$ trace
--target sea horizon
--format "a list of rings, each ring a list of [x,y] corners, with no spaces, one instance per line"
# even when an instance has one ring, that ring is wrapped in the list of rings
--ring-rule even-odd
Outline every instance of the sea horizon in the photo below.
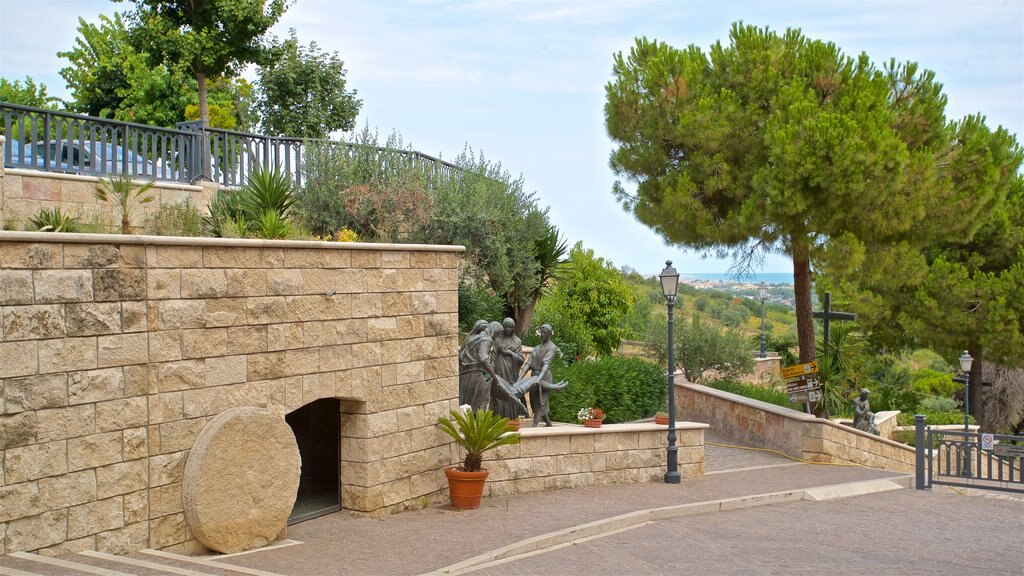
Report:
[[[759,283],[793,285],[793,277],[792,272],[757,272],[759,273],[746,274],[739,276],[729,273],[688,273],[680,274],[680,278],[686,280],[694,280],[711,282],[734,283]]]

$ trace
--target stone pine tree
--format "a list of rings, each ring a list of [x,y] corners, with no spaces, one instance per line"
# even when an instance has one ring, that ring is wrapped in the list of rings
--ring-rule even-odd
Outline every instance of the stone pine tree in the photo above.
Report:
[[[990,391],[1005,395],[1012,389],[1001,383],[1002,389],[982,387],[982,369],[986,363],[1008,370],[1024,366],[1024,182],[1018,172],[1024,153],[1015,138],[1001,129],[988,134],[984,163],[972,162],[987,168],[978,178],[989,180],[987,185],[1007,192],[1002,205],[976,217],[981,226],[973,235],[954,238],[919,251],[907,249],[906,245],[866,245],[863,250],[850,250],[844,260],[823,263],[824,282],[854,306],[865,312],[858,318],[878,345],[892,349],[904,346],[928,347],[941,352],[956,365],[956,357],[966,349],[974,359],[969,381],[970,411],[986,431],[996,431],[1007,424],[1001,416],[1016,409],[996,406],[985,397]],[[981,130],[979,119],[973,118],[974,130]]]
[[[198,82],[199,114],[204,125],[209,125],[209,109],[207,95],[207,80],[221,76],[234,76],[244,64],[263,62],[270,46],[268,31],[279,19],[287,8],[287,0],[129,0],[137,7],[129,16],[132,21],[133,43],[148,55],[152,65],[158,65],[166,61],[187,66]]]
[[[944,115],[946,100],[933,74],[912,64],[877,67],[864,55],[849,58],[833,43],[808,39],[795,29],[780,33],[735,23],[727,44],[717,43],[706,53],[693,45],[682,51],[657,41],[638,39],[628,55],[615,55],[612,80],[606,85],[606,128],[617,145],[610,162],[615,173],[635,183],[635,192],[616,182],[615,193],[626,208],[668,242],[736,258],[738,266],[749,268],[770,252],[787,253],[793,260],[800,361],[807,362],[815,356],[811,293],[811,264],[870,239],[876,242],[928,242],[975,231],[977,225],[969,217],[992,210],[1001,201],[997,190],[958,185],[948,166],[957,149]]]

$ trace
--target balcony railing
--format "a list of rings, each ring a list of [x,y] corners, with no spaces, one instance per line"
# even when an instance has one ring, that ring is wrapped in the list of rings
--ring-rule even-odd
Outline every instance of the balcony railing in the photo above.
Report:
[[[163,128],[0,102],[4,134],[7,139],[3,162],[8,167],[105,177],[126,174],[134,178],[193,183],[200,180],[211,180],[225,187],[241,187],[249,173],[260,168],[276,168],[289,174],[299,187],[305,180],[304,162],[308,145],[327,146],[351,156],[357,153],[359,145],[332,141],[314,141],[296,138],[265,136],[212,128],[203,128],[199,122],[180,122],[176,128]],[[451,178],[461,171],[456,165],[413,151],[387,151],[399,155],[413,166],[441,179]]]

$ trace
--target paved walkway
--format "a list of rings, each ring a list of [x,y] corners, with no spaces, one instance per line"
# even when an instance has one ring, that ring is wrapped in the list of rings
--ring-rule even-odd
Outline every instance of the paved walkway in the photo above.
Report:
[[[334,513],[290,527],[285,544],[197,565],[194,560],[140,553],[118,560],[79,553],[59,560],[101,568],[99,574],[165,575],[168,567],[190,574],[277,574],[408,575],[429,574],[527,575],[532,576],[593,573],[620,575],[724,574],[897,574],[1024,575],[1024,499],[973,491],[969,495],[938,488],[930,492],[899,488],[908,485],[908,477],[868,468],[801,464],[774,453],[725,447],[729,440],[708,434],[705,477],[675,485],[659,483],[597,487],[485,499],[479,510],[456,511],[444,505],[373,519]],[[50,566],[28,556],[0,557],[0,574],[80,574],[67,566]],[[133,560],[161,566],[125,564]]]

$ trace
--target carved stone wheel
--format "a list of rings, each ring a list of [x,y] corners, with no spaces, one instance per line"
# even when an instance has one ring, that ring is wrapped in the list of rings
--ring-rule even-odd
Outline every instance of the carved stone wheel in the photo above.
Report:
[[[209,549],[224,553],[233,553],[257,548],[272,541],[284,532],[287,520],[296,500],[301,464],[299,451],[292,431],[284,419],[264,409],[253,407],[241,407],[228,410],[211,420],[197,438],[188,456],[182,486],[182,497],[185,519],[196,538]]]

